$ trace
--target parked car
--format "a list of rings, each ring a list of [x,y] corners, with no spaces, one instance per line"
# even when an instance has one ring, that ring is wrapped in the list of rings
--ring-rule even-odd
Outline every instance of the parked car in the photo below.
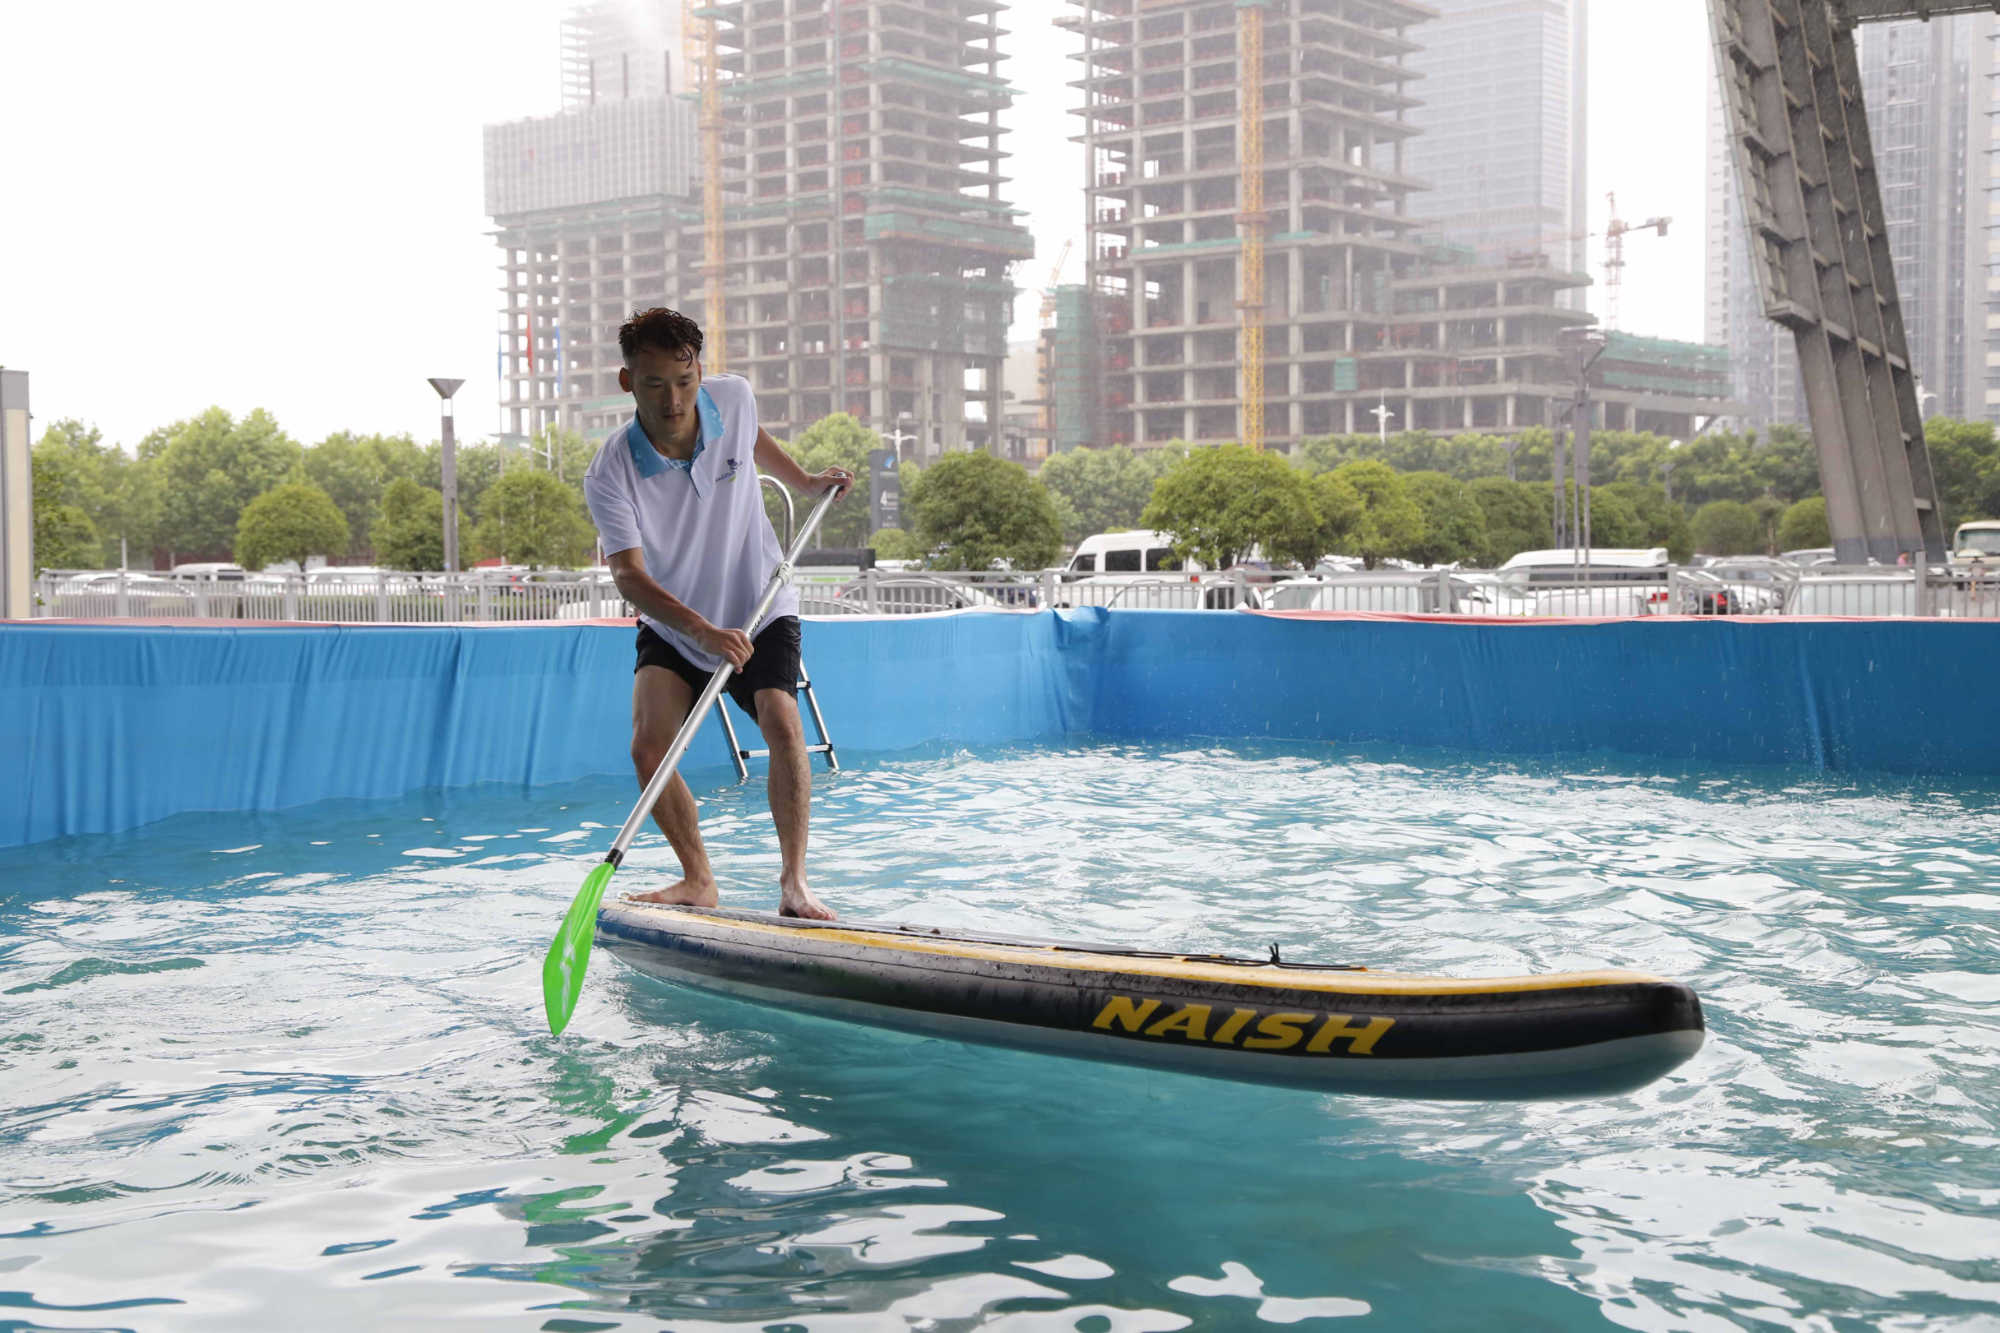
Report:
[[[1452,609],[1440,604],[1442,595],[1438,575],[1397,570],[1379,570],[1303,576],[1280,580],[1264,591],[1263,605],[1276,610],[1359,611],[1409,613],[1433,613]],[[1471,595],[1472,585],[1453,579],[1454,602],[1460,593]]]
[[[1732,610],[1722,614],[1773,614],[1781,612],[1800,576],[1800,567],[1780,558],[1757,556],[1740,556],[1717,559],[1699,571],[1687,571],[1711,576],[1726,585]]]
[[[607,586],[600,589],[595,605],[586,594],[581,599],[566,602],[557,607],[554,613],[555,619],[568,620],[609,619],[636,619],[637,612],[615,588]]]
[[[890,578],[858,579],[843,585],[835,595],[846,612],[868,614],[911,614],[956,610],[1003,609],[1004,605],[998,598],[973,586],[923,574],[903,574]]]
[[[1907,571],[1873,573],[1853,572],[1832,572],[1817,572],[1801,578],[1788,608],[1789,614],[1805,616],[1910,616],[1917,614],[1916,583]]]
[[[195,579],[216,582],[241,582],[247,577],[246,572],[240,565],[230,562],[188,562],[174,565],[170,572],[177,579]]]
[[[1454,573],[1452,580],[1455,605],[1452,609],[1455,614],[1486,616],[1532,616],[1540,613],[1536,599],[1510,586],[1495,574],[1476,571]]]
[[[137,616],[193,615],[194,601],[191,589],[169,578],[115,571],[106,573],[82,574],[65,580],[56,587],[50,612],[58,616],[103,616],[116,614],[121,584],[128,613]]]
[[[1680,599],[1676,609],[1684,615],[1731,615],[1744,613],[1747,609],[1741,592],[1707,569],[1686,569],[1678,574]]]

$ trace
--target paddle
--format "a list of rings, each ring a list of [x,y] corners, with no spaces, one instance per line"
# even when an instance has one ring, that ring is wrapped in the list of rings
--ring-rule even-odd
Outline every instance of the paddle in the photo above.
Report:
[[[561,1034],[571,1016],[578,999],[594,937],[598,906],[610,880],[645,819],[654,806],[694,736],[735,669],[726,660],[714,672],[624,824],[604,862],[593,868],[574,898],[548,951],[542,971],[545,1007],[552,1034]],[[793,570],[794,563],[841,488],[831,486],[816,505],[779,563],[742,632],[753,633]]]

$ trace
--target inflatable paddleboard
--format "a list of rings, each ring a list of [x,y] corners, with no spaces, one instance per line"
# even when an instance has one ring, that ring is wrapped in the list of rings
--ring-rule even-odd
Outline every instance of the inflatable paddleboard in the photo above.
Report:
[[[1356,967],[1230,956],[1174,953],[887,924],[802,921],[762,912],[619,901],[599,910],[598,944],[647,975],[799,1012],[960,1039],[1241,1080],[1376,1096],[1464,1100],[1568,1099],[1620,1093],[1646,1084],[1686,1061],[1703,1044],[1704,1026],[1699,1000],[1688,986],[1643,973],[1612,970],[1474,979],[1401,975]]]

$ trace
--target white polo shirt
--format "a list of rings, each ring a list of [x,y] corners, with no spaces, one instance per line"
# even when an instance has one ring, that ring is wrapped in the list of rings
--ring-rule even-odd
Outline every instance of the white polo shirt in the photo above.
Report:
[[[700,434],[692,465],[678,465],[654,448],[636,417],[608,437],[585,473],[584,494],[606,556],[639,547],[647,573],[664,589],[719,628],[743,628],[783,554],[765,510],[753,454],[759,431],[752,388],[740,375],[706,375],[697,397]],[[722,662],[652,616],[641,615],[640,619],[698,667],[712,671]],[[777,617],[798,614],[797,590],[787,585],[752,632],[752,637]]]

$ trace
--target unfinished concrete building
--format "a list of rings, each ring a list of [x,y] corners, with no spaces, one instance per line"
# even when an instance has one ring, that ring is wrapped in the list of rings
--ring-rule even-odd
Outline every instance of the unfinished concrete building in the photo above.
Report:
[[[596,436],[616,426],[630,414],[630,398],[618,389],[618,328],[634,309],[661,304],[699,286],[700,236],[684,230],[695,213],[691,190],[698,165],[694,106],[685,99],[655,96],[599,102],[545,117],[484,127],[486,204],[503,257],[500,364],[501,438],[522,443],[552,425]]]
[[[720,168],[724,215],[723,289],[726,368],[752,380],[764,424],[782,436],[838,410],[903,440],[903,456],[924,460],[961,448],[999,448],[1013,263],[1032,255],[1032,240],[1002,195],[1001,113],[1013,94],[998,72],[1001,5],[990,0],[867,1],[739,0],[700,10],[715,26],[722,122]],[[702,240],[698,222],[680,240],[683,249]],[[705,310],[698,286],[685,299]]]
[[[1208,444],[1262,436],[1279,448],[1316,434],[1402,429],[1503,431],[1548,424],[1573,393],[1575,354],[1562,332],[1586,317],[1562,305],[1562,294],[1589,281],[1528,254],[1516,265],[1479,265],[1470,250],[1424,244],[1407,202],[1424,185],[1405,170],[1419,77],[1410,62],[1428,7],[1399,0],[1071,0],[1082,12],[1063,21],[1080,30],[1085,154],[1091,331],[1080,339],[1102,360],[1088,383],[1102,386],[1100,442],[1147,446],[1177,439]],[[1688,431],[1707,401],[1637,393],[1610,414]],[[1260,377],[1244,364],[1254,325],[1263,343]],[[1261,52],[1256,94],[1243,77],[1245,49]],[[1263,255],[1261,275],[1240,263],[1246,251]]]

